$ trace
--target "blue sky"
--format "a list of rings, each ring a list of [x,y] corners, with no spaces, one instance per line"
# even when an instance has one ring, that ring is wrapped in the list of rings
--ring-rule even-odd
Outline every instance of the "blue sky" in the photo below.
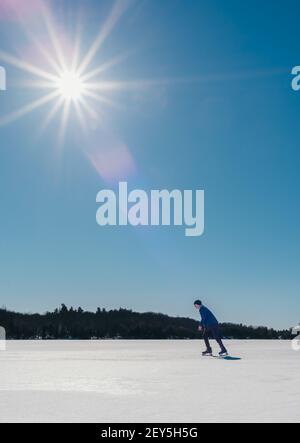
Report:
[[[146,80],[145,86],[111,93],[111,97],[120,107],[97,105],[102,123],[89,122],[87,134],[82,133],[72,113],[63,145],[58,142],[60,118],[56,117],[42,134],[38,132],[50,108],[48,104],[0,129],[0,199],[1,203],[0,242],[0,283],[1,303],[11,309],[30,312],[51,310],[62,303],[94,310],[97,306],[109,308],[125,307],[140,311],[160,311],[171,315],[194,316],[192,301],[199,297],[215,311],[220,320],[278,327],[291,327],[300,320],[299,303],[299,243],[300,239],[299,218],[300,159],[299,140],[300,94],[291,90],[291,69],[300,63],[298,24],[300,9],[298,1],[253,1],[137,0],[126,10],[96,55],[91,67],[95,67],[121,54],[128,54],[127,58],[103,74],[105,80],[132,82]],[[182,229],[156,228],[99,228],[96,223],[96,193],[103,188],[114,188],[119,180],[127,180],[131,189],[204,189],[206,194],[206,232],[202,238],[186,238]],[[111,0],[60,1],[49,1],[61,41],[69,41],[72,48],[78,15],[82,24],[82,57],[86,52],[106,20],[113,4]],[[33,55],[27,33],[29,28],[37,41],[47,46],[48,35],[34,10],[24,15],[21,21],[9,14],[0,15],[0,49],[13,55],[34,57],[36,64],[43,63]],[[0,61],[7,71],[8,90],[0,95],[0,118],[40,96],[40,91],[21,87],[20,81],[36,78]],[[89,157],[99,150],[103,153],[101,173],[93,167]],[[116,167],[104,159],[113,157],[122,156]]]

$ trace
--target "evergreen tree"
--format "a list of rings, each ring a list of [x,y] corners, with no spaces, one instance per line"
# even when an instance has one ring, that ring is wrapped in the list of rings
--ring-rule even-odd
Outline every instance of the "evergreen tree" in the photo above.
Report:
[[[6,329],[8,339],[86,339],[95,338],[102,339],[106,338],[139,339],[198,339],[202,336],[197,332],[198,322],[187,318],[173,318],[162,314],[146,313],[137,313],[130,310],[123,309],[108,311],[98,308],[96,313],[86,312],[80,307],[77,311],[72,308],[69,310],[66,305],[62,304],[60,309],[55,309],[52,313],[48,312],[43,315],[37,314],[21,314],[0,309],[0,325]],[[292,338],[291,330],[278,331],[264,327],[250,327],[230,323],[221,325],[224,338],[233,339],[280,339],[287,340]]]

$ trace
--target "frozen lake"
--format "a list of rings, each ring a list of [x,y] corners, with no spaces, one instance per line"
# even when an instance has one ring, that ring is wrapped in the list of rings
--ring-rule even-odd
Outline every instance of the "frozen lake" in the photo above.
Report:
[[[231,356],[240,357],[241,361],[227,361],[201,357],[202,343],[198,341],[128,341],[64,342],[53,341],[49,342],[7,342],[7,352],[0,352],[0,422],[9,422],[181,422],[193,423],[198,422],[299,422],[300,386],[300,352],[292,351],[290,342],[260,341],[231,341],[227,343]]]

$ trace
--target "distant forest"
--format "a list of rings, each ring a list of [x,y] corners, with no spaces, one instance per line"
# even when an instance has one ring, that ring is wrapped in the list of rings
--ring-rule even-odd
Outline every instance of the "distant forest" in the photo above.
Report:
[[[6,329],[7,339],[44,339],[50,340],[58,339],[65,340],[114,339],[195,339],[202,337],[197,330],[199,322],[188,318],[176,318],[161,314],[149,313],[139,313],[123,309],[109,311],[98,308],[96,313],[87,312],[80,308],[76,309],[70,308],[63,304],[60,309],[42,314],[22,314],[9,311],[5,309],[0,309],[0,325]],[[291,331],[278,331],[264,327],[256,327],[225,323],[221,325],[224,338],[233,339],[291,339]]]

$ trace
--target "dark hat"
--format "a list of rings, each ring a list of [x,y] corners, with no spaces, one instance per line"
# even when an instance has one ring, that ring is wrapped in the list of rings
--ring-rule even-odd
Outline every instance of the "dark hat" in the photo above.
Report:
[[[194,305],[197,305],[202,306],[202,302],[200,300],[196,300],[194,303]]]

